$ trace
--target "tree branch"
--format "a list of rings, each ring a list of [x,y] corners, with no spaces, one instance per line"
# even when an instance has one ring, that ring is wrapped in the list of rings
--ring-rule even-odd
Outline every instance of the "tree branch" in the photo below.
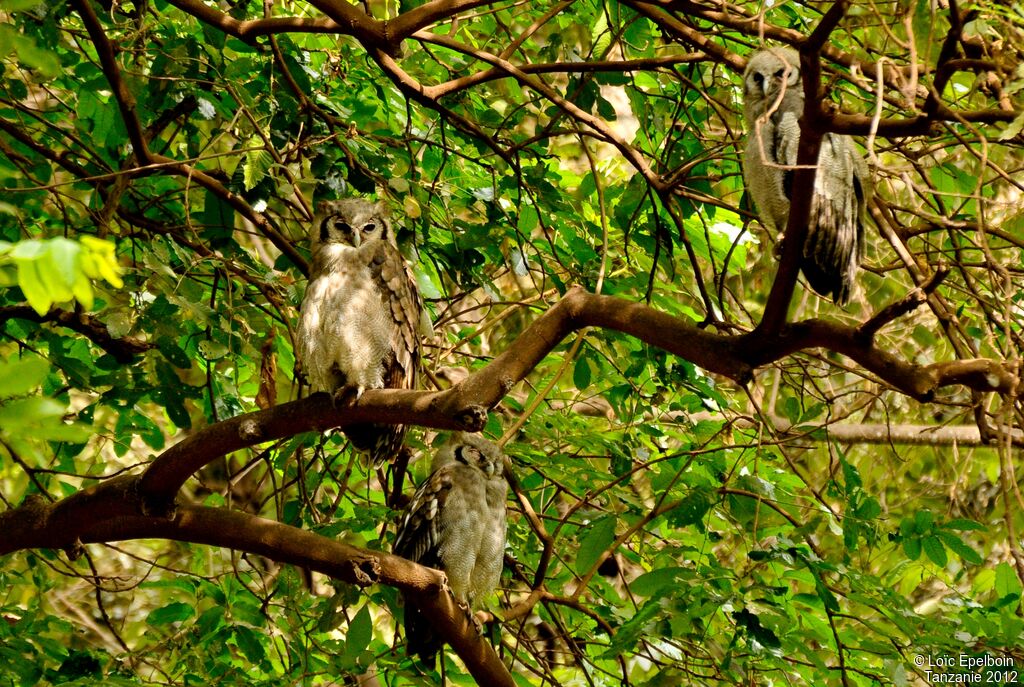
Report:
[[[991,444],[991,440],[983,436],[976,425],[932,425],[835,422],[822,426],[794,422],[781,416],[772,415],[755,418],[741,417],[729,420],[732,427],[744,429],[755,429],[767,425],[776,438],[785,441],[797,439],[803,444],[816,443],[827,441],[854,444],[894,445],[961,446],[985,446]],[[721,417],[719,412],[702,411],[698,413],[684,414],[679,418],[689,422],[712,421]],[[1010,432],[1010,438],[1014,445],[1024,445],[1024,432],[1013,428]]]
[[[453,17],[463,11],[489,5],[495,4],[494,0],[431,0],[403,13],[385,23],[385,29],[390,39],[397,42],[409,37],[418,31],[443,19]]]
[[[266,410],[237,416],[195,432],[157,457],[141,478],[140,490],[147,513],[170,513],[178,490],[192,474],[216,458],[253,445],[301,433],[370,422],[406,424],[442,429],[478,431],[486,421],[486,410],[494,406],[572,332],[592,325],[628,334],[689,361],[710,372],[722,375],[743,384],[751,379],[754,369],[804,349],[826,348],[846,355],[899,391],[920,400],[929,400],[942,385],[962,384],[978,391],[1009,391],[1016,387],[1017,368],[992,360],[955,361],[922,366],[906,362],[860,336],[858,328],[815,319],[784,325],[774,337],[756,331],[736,336],[721,335],[698,328],[693,323],[620,298],[596,295],[576,287],[524,330],[502,354],[458,384],[444,391],[367,390],[355,404],[336,407],[328,394],[322,393]]]
[[[460,608],[447,588],[443,573],[392,555],[356,547],[297,528],[229,509],[188,506],[180,508],[171,519],[139,516],[138,476],[114,478],[83,490],[55,504],[45,504],[34,498],[21,507],[0,513],[0,530],[6,533],[0,544],[0,555],[28,548],[64,549],[72,555],[82,544],[144,538],[159,538],[222,547],[266,556],[281,562],[301,566],[362,587],[383,583],[409,593],[409,599],[426,613],[441,636],[453,647],[479,684],[512,686],[511,676],[489,643],[478,633],[469,615]]]
[[[327,18],[276,17],[253,20],[241,21],[198,0],[168,0],[169,4],[205,23],[247,42],[254,42],[255,37],[288,32],[326,33],[346,33],[346,27],[332,19]],[[362,23],[355,21],[354,25],[364,28]],[[351,27],[347,30],[355,34],[355,29]]]
[[[83,335],[115,358],[119,363],[124,364],[131,362],[137,354],[155,348],[155,344],[129,337],[119,339],[111,336],[105,324],[95,316],[80,312],[71,312],[54,308],[42,316],[28,305],[0,306],[0,329],[8,319],[22,319],[38,323],[51,322],[66,327]]]

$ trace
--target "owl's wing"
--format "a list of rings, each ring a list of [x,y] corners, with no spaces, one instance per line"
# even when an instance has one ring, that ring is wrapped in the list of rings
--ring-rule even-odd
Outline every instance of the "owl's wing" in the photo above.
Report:
[[[420,340],[418,330],[423,310],[418,288],[404,259],[395,246],[384,239],[367,244],[367,252],[364,258],[394,324],[391,334],[390,352],[383,361],[382,387],[392,389],[415,389],[420,360]],[[401,451],[406,433],[405,425],[368,424],[349,426],[345,431],[356,447],[370,452],[372,461],[375,466],[394,461]]]
[[[849,137],[829,133],[823,138],[818,161],[808,234],[804,247],[804,258],[801,266],[808,281],[815,290],[824,295],[831,294],[835,303],[842,305],[848,301],[862,254],[864,213],[870,192],[870,183],[866,164]]]
[[[442,532],[440,520],[453,484],[453,470],[446,466],[435,471],[416,491],[401,522],[393,549],[394,554],[428,567],[441,568],[440,551]],[[404,610],[404,623],[407,655],[416,656],[429,667],[434,667],[436,655],[444,643],[434,630],[430,620],[417,605],[406,602]]]
[[[396,555],[429,567],[437,568],[441,565],[439,555],[442,533],[439,513],[445,508],[453,482],[453,470],[446,466],[437,470],[417,489],[400,524],[393,550]]]
[[[389,307],[395,326],[392,342],[393,360],[386,364],[384,384],[386,388],[413,389],[415,385],[420,359],[420,337],[419,332],[423,311],[422,301],[414,278],[405,260],[397,248],[387,241],[379,241],[375,256],[373,272],[383,293],[387,294]]]

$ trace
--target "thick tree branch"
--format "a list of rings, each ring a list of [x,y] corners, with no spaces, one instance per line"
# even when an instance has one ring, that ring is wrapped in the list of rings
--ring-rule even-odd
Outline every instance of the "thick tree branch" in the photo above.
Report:
[[[853,444],[945,446],[955,445],[961,447],[991,445],[991,439],[983,437],[977,425],[932,425],[835,422],[821,426],[795,422],[780,416],[773,415],[754,418],[741,417],[730,420],[731,426],[744,429],[757,428],[768,425],[776,439],[785,441],[796,439],[802,444],[817,443],[828,441]],[[689,422],[711,421],[722,418],[719,412],[701,412],[682,416]],[[1017,446],[1024,445],[1024,432],[1015,429],[1010,432],[1010,440]]]
[[[488,642],[476,630],[473,622],[448,591],[443,573],[388,554],[355,547],[310,532],[238,511],[194,506],[181,507],[171,519],[139,516],[138,477],[131,476],[112,479],[85,489],[55,504],[46,504],[37,499],[0,514],[0,530],[6,533],[0,543],[0,556],[28,548],[65,549],[72,555],[82,544],[144,538],[161,538],[238,550],[305,567],[356,585],[387,584],[409,593],[409,598],[431,618],[435,628],[460,656],[479,684],[512,685],[512,678]]]
[[[158,456],[143,476],[139,487],[149,513],[170,512],[178,490],[192,474],[216,458],[249,446],[300,433],[373,421],[416,425],[440,429],[477,431],[485,424],[486,410],[494,406],[570,333],[594,325],[628,334],[689,361],[709,371],[746,384],[755,369],[807,348],[825,348],[844,354],[899,391],[920,400],[929,400],[940,387],[959,383],[979,391],[1009,391],[1017,387],[1017,370],[1012,366],[989,360],[954,361],[923,366],[905,362],[862,336],[858,328],[813,319],[783,326],[775,336],[758,331],[733,337],[709,332],[688,321],[620,298],[591,294],[577,287],[537,319],[493,361],[450,389],[437,392],[388,390],[369,390],[353,405],[335,407],[328,394],[323,393],[268,409],[235,417],[199,430]]]
[[[496,4],[493,0],[431,0],[411,9],[386,22],[385,30],[391,40],[400,41],[412,35],[416,32],[444,19],[453,17],[466,10],[489,5]]]
[[[793,171],[792,194],[778,270],[772,284],[761,320],[757,327],[758,334],[771,336],[777,334],[785,323],[799,271],[799,265],[808,229],[818,159],[824,130],[817,125],[821,106],[818,96],[820,70],[817,54],[801,52],[802,86],[804,90],[804,111],[800,121],[800,135],[797,157],[797,166]]]
[[[817,58],[826,44],[830,36],[844,16],[850,4],[848,0],[839,0],[833,2],[831,6],[808,37],[800,47],[801,53]]]
[[[168,0],[169,4],[194,17],[228,34],[251,43],[256,37],[288,32],[329,33],[346,33],[346,26],[329,18],[275,17],[253,20],[240,21],[230,15],[204,3],[199,0]],[[356,30],[368,31],[372,30],[370,23],[356,20],[349,24],[348,31],[356,35]],[[364,15],[353,8],[353,14]]]

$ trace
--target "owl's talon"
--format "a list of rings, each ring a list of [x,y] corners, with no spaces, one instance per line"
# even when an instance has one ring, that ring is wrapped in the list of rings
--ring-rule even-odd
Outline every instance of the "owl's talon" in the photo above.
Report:
[[[456,600],[457,607],[462,610],[471,621],[478,636],[483,636],[483,624],[481,618],[478,614],[473,612],[471,606],[468,602],[460,601]],[[484,617],[486,617],[486,612],[481,610],[480,614]]]
[[[475,613],[471,616],[474,626],[479,636],[484,636],[484,624],[486,620],[489,620],[494,617],[487,611],[482,610]]]

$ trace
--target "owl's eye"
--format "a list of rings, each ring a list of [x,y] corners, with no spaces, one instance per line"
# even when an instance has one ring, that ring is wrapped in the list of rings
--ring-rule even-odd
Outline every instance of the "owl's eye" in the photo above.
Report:
[[[352,230],[350,225],[345,222],[339,222],[336,226],[339,231],[345,234],[350,234]]]
[[[482,457],[481,453],[476,449],[470,446],[458,446],[455,452],[455,456],[457,461],[466,465],[471,465],[475,463],[479,463]]]
[[[776,77],[781,79],[784,75],[785,74],[785,70],[784,68],[780,68],[774,75]]]
[[[752,76],[755,83],[758,87],[762,87],[764,80],[764,76],[760,73],[755,72]]]
[[[367,223],[362,227],[362,231],[365,233],[369,233],[375,230],[377,224],[373,223]]]

